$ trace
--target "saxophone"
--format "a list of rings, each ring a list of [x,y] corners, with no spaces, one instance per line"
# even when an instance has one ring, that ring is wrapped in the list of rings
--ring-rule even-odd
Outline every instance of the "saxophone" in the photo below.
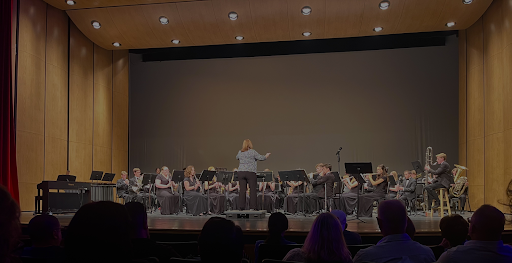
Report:
[[[468,182],[467,176],[462,176],[462,174],[465,170],[469,170],[466,167],[454,164],[455,168],[456,166],[457,172],[454,179],[455,183],[454,186],[450,187],[449,192],[452,196],[458,197],[462,195],[465,191],[466,187],[466,183]]]

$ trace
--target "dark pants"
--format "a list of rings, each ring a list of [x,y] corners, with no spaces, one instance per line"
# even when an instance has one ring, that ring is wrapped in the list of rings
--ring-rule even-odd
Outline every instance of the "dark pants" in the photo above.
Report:
[[[440,205],[440,202],[439,197],[435,190],[437,189],[444,188],[445,188],[445,186],[438,182],[436,182],[425,187],[426,192],[427,190],[428,196],[427,207],[430,209],[432,201],[433,200],[435,200],[437,205]]]
[[[247,183],[249,184],[250,194],[250,200],[249,198],[250,205],[250,209],[257,210],[257,193],[258,189],[256,173],[252,172],[244,171],[239,171],[238,176],[240,188],[238,202],[240,210],[245,210],[246,201],[246,197]]]

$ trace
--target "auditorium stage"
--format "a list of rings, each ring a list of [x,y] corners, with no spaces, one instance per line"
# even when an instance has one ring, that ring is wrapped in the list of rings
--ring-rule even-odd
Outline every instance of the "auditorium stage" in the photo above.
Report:
[[[148,225],[151,233],[160,234],[198,234],[204,224],[211,216],[168,215],[161,215],[158,211],[152,214],[148,214]],[[440,217],[435,216],[431,218],[422,215],[411,216],[411,220],[413,221],[416,228],[416,235],[440,235],[439,225]],[[355,220],[353,216],[348,216],[348,230],[356,232],[363,236],[371,236],[380,235],[379,228],[375,217],[369,218],[362,218],[366,223]],[[288,235],[307,235],[315,218],[314,216],[308,216],[288,215],[289,225]],[[235,224],[239,225],[246,235],[259,235],[263,234],[268,230],[267,226],[267,222],[269,214],[263,219],[234,219]],[[66,228],[74,214],[54,214],[59,220],[62,226]],[[26,225],[34,215],[30,212],[23,212],[21,216],[21,221],[22,225]],[[461,215],[465,218],[470,217],[472,213],[467,212]],[[512,232],[512,226],[507,225],[507,230]]]

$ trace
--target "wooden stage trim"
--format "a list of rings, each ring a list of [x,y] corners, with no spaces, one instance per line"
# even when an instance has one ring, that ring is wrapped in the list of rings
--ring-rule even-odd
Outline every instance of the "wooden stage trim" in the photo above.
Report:
[[[161,215],[158,212],[154,214],[148,214],[148,225],[151,233],[168,234],[198,234],[201,230],[204,224],[211,216]],[[416,236],[440,236],[439,224],[440,218],[436,217],[431,218],[420,215],[410,217],[416,228]],[[362,218],[366,223],[355,220],[348,221],[348,230],[356,232],[363,236],[372,236],[381,235],[376,218]],[[235,224],[239,225],[246,235],[261,235],[268,231],[267,225],[268,217],[261,219],[234,219]],[[289,222],[289,228],[287,235],[305,236],[309,231],[313,222],[316,217],[292,216],[288,216]],[[55,215],[61,223],[62,227],[66,227],[72,219],[73,214],[65,214],[63,215]],[[27,225],[31,218],[33,218],[33,214],[29,212],[24,212],[21,216],[21,221],[22,225]],[[505,232],[512,233],[512,226],[508,223],[505,228]],[[466,213],[462,215],[465,218],[470,217],[472,213]],[[350,216],[348,220],[353,219]]]

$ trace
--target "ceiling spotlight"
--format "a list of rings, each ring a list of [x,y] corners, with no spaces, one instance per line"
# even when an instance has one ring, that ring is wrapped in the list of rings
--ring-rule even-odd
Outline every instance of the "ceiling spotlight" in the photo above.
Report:
[[[384,29],[381,27],[375,27],[373,30],[373,31],[378,32],[382,31]]]
[[[306,37],[310,36],[312,33],[310,32],[303,32],[302,35]]]
[[[245,38],[242,36],[236,36],[235,39],[238,40],[242,40]]]
[[[463,2],[462,0],[463,4],[470,4],[474,1],[472,0],[463,0]]]
[[[67,0],[66,2],[67,4],[72,6],[76,4],[76,2],[72,0]]]
[[[99,29],[101,28],[101,24],[97,21],[93,20],[92,22],[91,20],[91,25],[94,27],[92,28]]]
[[[122,45],[118,42],[115,42],[111,44],[115,47],[119,47]]]
[[[456,22],[449,22],[447,23],[446,24],[447,27],[452,27],[456,25]]]
[[[390,6],[390,2],[388,1],[382,1],[379,3],[379,7],[381,10],[385,10],[389,8]]]
[[[180,40],[175,39],[171,41],[173,42],[171,43],[175,44],[179,44],[180,42]]]
[[[310,15],[312,11],[312,8],[308,6],[304,6],[301,10],[302,14],[305,15]]]
[[[163,16],[161,16],[160,18],[159,16],[159,20],[162,25],[167,25],[169,23],[169,19],[167,17]]]
[[[229,19],[235,21],[233,20],[237,20],[238,16],[239,15],[235,12],[233,11],[228,14]]]

